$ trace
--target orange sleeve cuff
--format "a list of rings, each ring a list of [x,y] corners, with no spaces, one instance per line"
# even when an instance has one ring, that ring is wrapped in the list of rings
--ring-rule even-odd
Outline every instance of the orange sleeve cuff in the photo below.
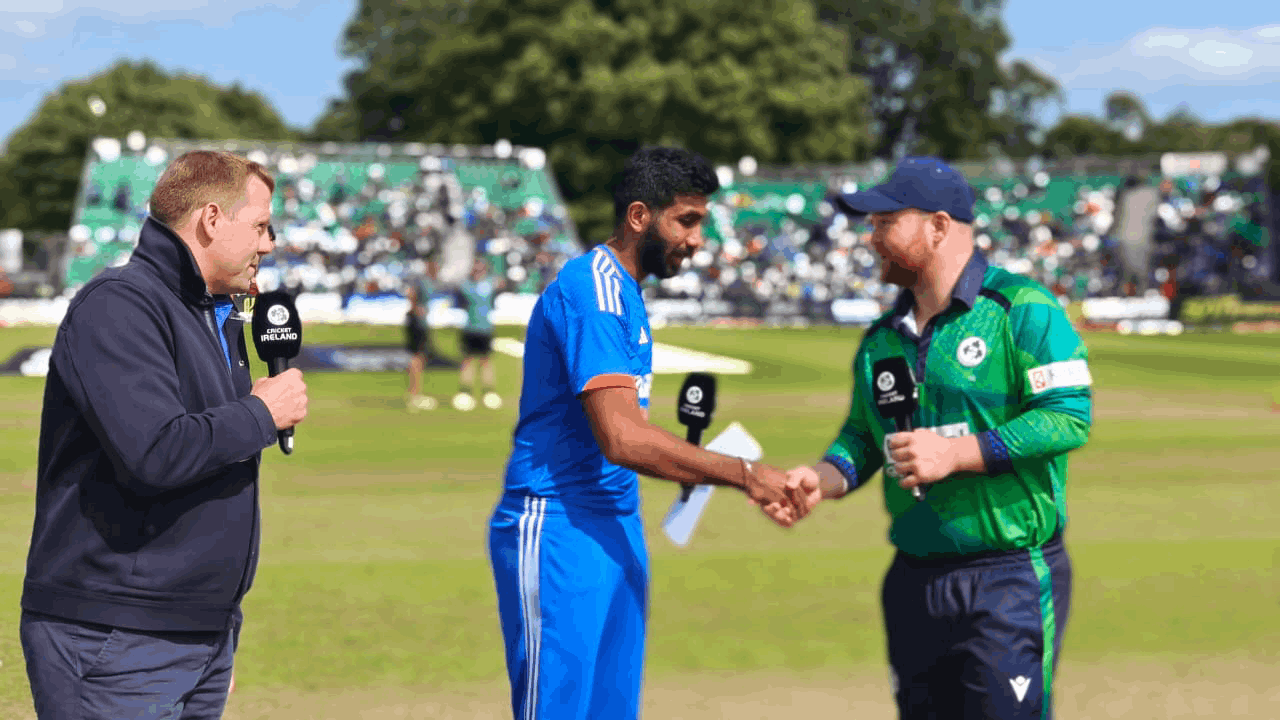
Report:
[[[634,389],[636,388],[635,377],[625,374],[603,374],[595,377],[588,381],[581,391],[583,393],[594,390],[615,387],[624,387]]]

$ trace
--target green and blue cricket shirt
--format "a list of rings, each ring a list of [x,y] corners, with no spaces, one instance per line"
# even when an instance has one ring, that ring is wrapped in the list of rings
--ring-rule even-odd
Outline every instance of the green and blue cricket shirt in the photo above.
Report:
[[[1086,348],[1055,296],[1034,280],[994,267],[976,249],[952,292],[952,304],[920,330],[915,327],[913,294],[904,288],[892,309],[876,321],[863,336],[854,361],[852,402],[849,417],[822,460],[835,466],[848,479],[850,491],[864,485],[885,463],[886,436],[895,432],[892,420],[880,416],[874,403],[872,367],[879,359],[903,355],[911,365],[919,388],[919,405],[912,419],[912,428],[928,428],[947,438],[976,434],[988,473],[958,473],[929,487],[925,501],[919,502],[890,478],[883,482],[885,507],[891,515],[890,542],[907,555],[926,557],[1039,547],[1066,526],[1065,489],[1068,452],[1084,444],[1091,428],[1091,379]]]
[[[493,309],[497,288],[495,283],[490,279],[475,281],[468,278],[459,288],[459,295],[466,310],[467,316],[463,329],[468,332],[483,334],[493,334],[493,328],[489,315]]]

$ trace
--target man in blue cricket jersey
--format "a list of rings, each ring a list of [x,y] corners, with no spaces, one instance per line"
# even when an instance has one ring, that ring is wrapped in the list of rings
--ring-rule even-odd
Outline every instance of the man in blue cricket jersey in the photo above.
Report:
[[[650,274],[669,279],[703,243],[702,232],[709,197],[720,185],[705,159],[681,149],[647,148],[630,158],[614,191],[616,228],[608,242],[567,263],[536,303],[527,330],[519,415],[502,495],[491,519],[489,543],[516,719],[634,718],[638,716],[647,611],[648,562],[640,515],[637,473],[679,482],[708,483],[738,487],[759,504],[778,502],[790,505],[798,520],[810,490],[773,468],[704,450],[648,422],[653,341],[638,281]]]

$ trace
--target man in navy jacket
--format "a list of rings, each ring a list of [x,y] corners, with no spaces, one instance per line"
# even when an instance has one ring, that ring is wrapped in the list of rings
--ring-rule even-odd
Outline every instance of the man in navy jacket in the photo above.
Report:
[[[255,575],[259,543],[258,477],[261,451],[276,442],[278,430],[298,425],[307,415],[306,387],[297,369],[252,383],[241,321],[233,316],[230,294],[248,292],[262,256],[274,250],[269,230],[273,179],[260,165],[231,154],[199,151],[177,157],[157,182],[136,249],[127,265],[102,271],[74,296],[56,335],[45,388],[39,444],[35,519],[22,598],[21,638],[36,711],[41,720],[141,718],[218,719],[224,710],[241,619],[239,606]]]

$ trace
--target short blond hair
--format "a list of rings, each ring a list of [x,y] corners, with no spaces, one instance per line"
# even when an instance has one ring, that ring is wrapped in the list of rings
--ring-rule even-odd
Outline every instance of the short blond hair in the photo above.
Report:
[[[190,151],[174,159],[158,180],[150,199],[150,215],[173,228],[181,225],[192,212],[208,203],[216,203],[227,212],[247,194],[248,178],[255,174],[274,193],[275,181],[262,165],[232,153],[219,151]]]

